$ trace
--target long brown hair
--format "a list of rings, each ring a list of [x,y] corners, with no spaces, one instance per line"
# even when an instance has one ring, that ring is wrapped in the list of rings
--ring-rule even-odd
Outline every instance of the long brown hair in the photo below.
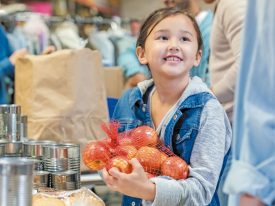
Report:
[[[163,9],[159,9],[150,14],[148,18],[146,19],[141,28],[139,36],[137,40],[136,47],[141,46],[143,49],[145,46],[145,42],[147,38],[150,34],[157,24],[167,17],[179,14],[182,14],[188,17],[191,21],[197,34],[198,48],[198,52],[201,48],[202,50],[203,43],[200,30],[198,25],[195,19],[189,13],[178,8],[161,8]]]

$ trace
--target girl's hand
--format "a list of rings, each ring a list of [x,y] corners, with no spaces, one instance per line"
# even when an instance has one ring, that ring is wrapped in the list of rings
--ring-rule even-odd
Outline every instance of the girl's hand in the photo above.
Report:
[[[126,195],[143,199],[153,201],[155,197],[156,189],[155,184],[150,181],[149,180],[143,168],[139,162],[136,158],[134,158],[129,162],[131,163],[133,168],[132,173],[128,174],[124,173],[122,173],[116,168],[111,168],[108,173],[106,169],[103,169],[103,177],[108,187],[112,190],[120,192]]]

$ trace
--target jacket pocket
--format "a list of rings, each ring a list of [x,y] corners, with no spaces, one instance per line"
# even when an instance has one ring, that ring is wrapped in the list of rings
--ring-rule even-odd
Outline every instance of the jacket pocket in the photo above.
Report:
[[[186,129],[181,129],[179,132],[176,136],[174,140],[173,152],[177,155],[181,157],[183,159],[189,164],[190,162],[190,158],[196,136],[198,132],[198,130],[193,128],[184,128]]]
[[[189,127],[191,128],[188,128],[180,129],[178,134],[176,136],[175,141],[176,145],[182,144],[184,141],[189,140],[193,137],[194,137],[195,134],[197,134],[197,129],[193,128]]]

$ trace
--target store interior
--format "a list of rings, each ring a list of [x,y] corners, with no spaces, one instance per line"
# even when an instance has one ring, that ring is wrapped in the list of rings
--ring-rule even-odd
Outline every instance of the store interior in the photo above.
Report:
[[[83,187],[87,188],[95,194],[108,206],[116,206],[121,205],[121,194],[108,189],[97,172],[90,171],[82,162],[81,155],[89,141],[103,138],[107,135],[101,129],[102,122],[110,121],[117,100],[130,85],[119,63],[119,56],[126,50],[128,45],[136,41],[135,27],[131,25],[132,20],[136,20],[141,24],[145,17],[155,10],[164,7],[163,0],[44,0],[0,0],[0,22],[6,33],[14,51],[27,48],[27,60],[20,60],[15,65],[15,80],[5,79],[7,90],[7,104],[20,106],[17,115],[28,117],[28,121],[24,125],[29,131],[21,132],[21,136],[15,140],[21,142],[23,138],[32,141],[54,141],[60,144],[80,144],[79,156],[74,157],[79,165],[77,171],[81,171],[79,184]],[[214,10],[214,4],[201,3],[200,8]],[[55,50],[44,56],[43,52],[50,46],[54,46]],[[23,150],[17,151],[19,155],[27,154]],[[78,120],[85,123],[77,125]],[[26,144],[29,148],[34,143]],[[66,94],[68,98],[63,98]]]

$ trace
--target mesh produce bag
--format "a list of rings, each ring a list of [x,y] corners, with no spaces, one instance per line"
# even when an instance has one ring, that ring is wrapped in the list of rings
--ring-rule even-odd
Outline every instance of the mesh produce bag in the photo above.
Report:
[[[118,122],[111,122],[109,123],[104,123],[102,126],[103,131],[107,134],[108,137],[102,140],[95,140],[86,145],[83,154],[83,158],[84,164],[92,170],[100,170],[104,168],[108,170],[113,167],[117,167],[122,172],[127,173],[131,173],[132,167],[129,160],[133,158],[137,159],[143,167],[149,178],[160,175],[165,176],[169,176],[175,179],[186,179],[188,176],[188,165],[183,159],[177,156],[159,140],[156,131],[148,126],[140,126],[134,129],[120,133],[118,132],[119,124]]]

